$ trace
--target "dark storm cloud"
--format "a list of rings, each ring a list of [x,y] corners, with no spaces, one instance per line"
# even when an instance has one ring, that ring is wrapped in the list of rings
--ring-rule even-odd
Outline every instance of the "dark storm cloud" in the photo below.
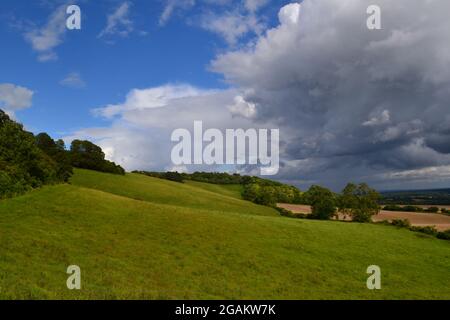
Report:
[[[450,28],[448,16],[450,5],[449,1],[400,0],[396,1],[330,0],[319,1],[305,0],[300,4],[290,4],[280,11],[280,25],[260,38],[253,48],[227,53],[219,57],[211,64],[214,70],[223,74],[228,81],[242,90],[245,100],[256,105],[256,121],[270,122],[279,126],[286,146],[282,155],[285,164],[279,178],[312,180],[338,188],[348,180],[359,179],[374,180],[379,174],[407,170],[419,170],[423,168],[450,164]],[[373,3],[382,8],[382,30],[369,30],[366,26],[366,8]]]

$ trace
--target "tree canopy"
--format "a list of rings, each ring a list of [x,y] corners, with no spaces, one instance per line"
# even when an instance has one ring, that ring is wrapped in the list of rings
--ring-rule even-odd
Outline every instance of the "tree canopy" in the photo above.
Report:
[[[41,133],[36,136],[25,130],[22,125],[14,121],[4,112],[0,109],[0,198],[11,197],[46,184],[67,182],[72,174],[72,166],[89,169],[120,174],[125,174],[124,169],[112,162],[105,160],[105,156],[100,147],[88,141],[82,141],[76,140],[72,143],[71,150],[67,151],[62,140],[54,141],[47,133]]]

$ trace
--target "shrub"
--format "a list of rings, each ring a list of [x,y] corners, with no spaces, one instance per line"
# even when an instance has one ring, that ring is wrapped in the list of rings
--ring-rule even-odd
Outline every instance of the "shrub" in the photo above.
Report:
[[[437,207],[430,207],[428,208],[423,210],[424,212],[433,213],[438,213],[440,209]]]
[[[164,179],[176,182],[183,183],[183,177],[180,173],[176,172],[167,172],[163,174],[163,177]]]
[[[438,232],[437,237],[437,238],[445,240],[450,240],[450,229],[442,232]]]
[[[438,232],[434,227],[428,226],[423,227],[417,226],[413,226],[409,228],[411,229],[409,230],[422,233],[434,236],[437,236]]]
[[[409,220],[405,219],[394,219],[391,221],[391,225],[401,228],[410,228],[411,226]]]
[[[403,207],[402,206],[402,211],[409,212],[418,212],[422,211],[422,209],[418,207],[410,205],[408,205]]]
[[[383,207],[383,210],[390,211],[402,211],[403,208],[401,206],[395,205],[387,205]]]

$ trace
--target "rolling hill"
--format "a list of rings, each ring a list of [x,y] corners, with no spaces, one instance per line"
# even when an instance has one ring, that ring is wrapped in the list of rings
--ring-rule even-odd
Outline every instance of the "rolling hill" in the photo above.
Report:
[[[70,184],[49,186],[12,199],[0,201],[0,299],[256,299],[450,299],[450,242],[387,226],[327,221],[300,220],[280,217],[275,210],[238,199],[236,187],[209,186],[202,183],[190,183],[182,184],[135,174],[121,176],[76,169]],[[382,289],[374,291],[366,289],[366,268],[372,264],[380,265],[382,274]],[[82,274],[82,288],[79,292],[66,289],[67,267],[74,264],[80,266]]]

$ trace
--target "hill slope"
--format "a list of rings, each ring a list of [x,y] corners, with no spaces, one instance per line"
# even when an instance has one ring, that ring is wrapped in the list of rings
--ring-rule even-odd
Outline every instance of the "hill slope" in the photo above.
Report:
[[[95,189],[123,196],[137,200],[141,200],[161,204],[175,204],[181,206],[197,209],[213,209],[229,212],[239,212],[251,214],[278,216],[277,210],[258,205],[221,193],[210,191],[203,188],[199,188],[190,183],[179,183],[138,174],[128,174],[124,176],[119,176],[111,174],[106,174],[88,170],[76,169],[75,174],[70,182],[75,185]]]
[[[49,187],[12,199],[0,201],[0,298],[163,298],[292,299],[331,298],[381,299],[386,298],[425,298],[450,299],[449,271],[450,267],[450,243],[390,227],[364,224],[299,220],[248,212],[259,208],[239,207],[240,203],[192,186],[173,186],[167,181],[129,175],[124,177],[81,171],[75,172],[74,185],[61,185]],[[66,267],[72,264],[80,265],[82,273],[82,291],[70,291],[66,289]],[[382,289],[375,292],[366,289],[366,267],[372,264],[380,265],[382,272]],[[90,180],[94,177],[100,180],[94,185]],[[192,198],[179,190],[193,193]],[[194,195],[201,195],[202,201],[195,199]],[[91,183],[91,189],[82,186]],[[168,199],[176,205],[167,205]]]

